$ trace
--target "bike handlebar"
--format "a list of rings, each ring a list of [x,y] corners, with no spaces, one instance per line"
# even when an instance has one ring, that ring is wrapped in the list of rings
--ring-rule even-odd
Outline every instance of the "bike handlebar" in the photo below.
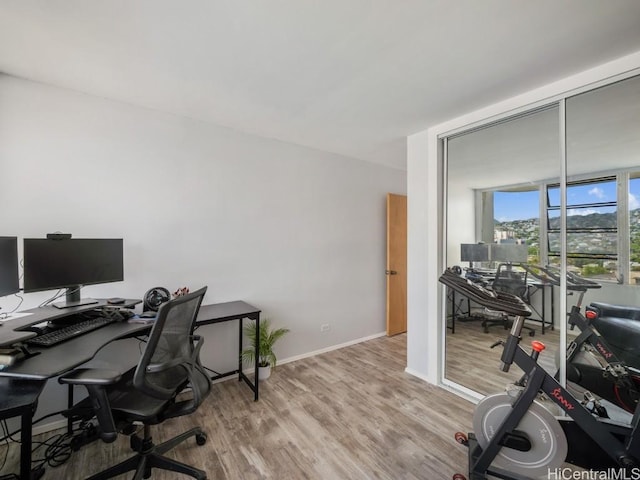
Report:
[[[504,292],[489,290],[462,277],[448,269],[440,276],[439,281],[457,292],[466,296],[475,302],[492,310],[501,311],[511,315],[526,317],[531,316],[531,311],[521,298],[511,294]]]
[[[539,265],[525,264],[521,264],[521,267],[527,271],[531,275],[540,281],[558,286],[560,285],[560,270],[554,267],[549,266],[543,267]],[[602,288],[599,283],[586,279],[570,272],[566,272],[567,282],[567,289],[575,291],[585,291],[588,289]]]

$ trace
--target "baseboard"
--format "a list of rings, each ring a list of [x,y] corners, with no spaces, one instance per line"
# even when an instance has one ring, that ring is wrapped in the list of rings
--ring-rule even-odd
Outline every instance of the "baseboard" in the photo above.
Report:
[[[387,335],[385,331],[380,333],[375,334],[368,336],[359,338],[354,340],[339,344],[331,346],[321,349],[298,355],[286,358],[278,361],[278,365],[280,365],[307,358],[332,351],[340,349],[360,343],[377,338]]]
[[[33,432],[33,436],[59,429],[67,428],[67,419],[63,419],[57,420],[50,423],[45,424],[38,426],[34,426],[32,430]]]
[[[32,428],[32,436],[34,436],[45,433],[60,429],[67,429],[67,420],[63,418],[63,419],[40,425],[34,425]],[[19,432],[12,436],[16,442],[21,441],[21,432]],[[14,441],[12,438],[5,439],[10,443]]]
[[[425,375],[413,369],[407,367],[404,371],[408,374],[418,378],[430,384],[436,385],[437,384],[432,381]]]

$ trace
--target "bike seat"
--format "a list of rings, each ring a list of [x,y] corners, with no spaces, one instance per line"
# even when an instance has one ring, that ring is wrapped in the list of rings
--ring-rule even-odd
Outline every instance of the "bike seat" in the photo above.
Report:
[[[640,344],[640,322],[634,319],[608,316],[599,316],[595,319],[591,323],[604,338],[606,342],[611,348],[618,358],[623,361],[629,366],[640,368],[640,352],[638,348]]]
[[[593,310],[597,312],[599,317],[613,317],[630,319],[635,320],[640,320],[640,307],[636,306],[615,305],[598,302],[592,302],[587,308],[587,310]]]

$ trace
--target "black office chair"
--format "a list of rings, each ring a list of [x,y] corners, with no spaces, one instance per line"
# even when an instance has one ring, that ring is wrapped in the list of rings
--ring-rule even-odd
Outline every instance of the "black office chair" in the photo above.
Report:
[[[119,433],[132,434],[134,421],[144,424],[143,439],[134,434],[131,438],[131,446],[137,455],[91,477],[91,480],[106,479],[136,469],[134,479],[149,478],[152,467],[183,473],[200,480],[206,479],[206,472],[163,456],[164,453],[194,435],[199,446],[206,442],[206,434],[198,426],[159,445],[153,444],[149,426],[161,423],[167,419],[190,414],[195,411],[211,390],[211,382],[199,359],[199,352],[203,342],[201,337],[193,335],[195,321],[207,286],[195,292],[179,297],[161,305],[138,366],[123,374],[105,369],[79,368],[59,379],[60,383],[86,386],[89,396],[84,402],[90,402],[98,422],[100,436],[104,442],[113,442]]]

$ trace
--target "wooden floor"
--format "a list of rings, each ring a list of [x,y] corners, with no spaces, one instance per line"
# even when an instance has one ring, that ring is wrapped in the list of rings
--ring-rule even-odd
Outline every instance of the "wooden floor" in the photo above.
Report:
[[[501,355],[503,350],[501,346],[490,348],[497,340],[506,340],[509,330],[505,330],[501,325],[494,325],[489,328],[489,332],[485,333],[480,320],[456,321],[454,334],[448,329],[446,334],[445,373],[446,378],[482,394],[489,394],[504,391],[506,385],[517,380],[522,376],[523,372],[515,365],[506,374],[499,369]],[[534,323],[528,324],[534,329],[535,335],[530,337],[527,330],[523,330],[521,344],[526,351],[531,351],[530,345],[532,340],[542,341],[546,347],[539,357],[540,364],[551,374],[556,374],[556,354],[559,347],[559,334],[557,330],[545,329],[545,335],[541,333],[541,325]]]
[[[209,478],[218,480],[285,479],[419,479],[428,480],[449,479],[456,472],[467,473],[467,450],[453,440],[454,431],[471,429],[472,404],[451,393],[406,374],[406,336],[383,337],[331,352],[279,366],[270,379],[261,383],[259,402],[252,402],[253,393],[245,385],[233,380],[217,384],[204,404],[194,415],[169,421],[155,428],[159,442],[195,425],[203,425],[209,436],[206,446],[198,447],[192,439],[171,452],[176,458],[206,470]],[[128,439],[121,436],[116,443],[107,444],[97,441],[73,454],[68,462],[56,468],[47,467],[44,479],[70,480],[83,478],[129,456]],[[3,472],[17,471],[17,447],[11,446]],[[185,478],[175,474],[154,471],[153,479]],[[0,463],[7,450],[0,449]]]

